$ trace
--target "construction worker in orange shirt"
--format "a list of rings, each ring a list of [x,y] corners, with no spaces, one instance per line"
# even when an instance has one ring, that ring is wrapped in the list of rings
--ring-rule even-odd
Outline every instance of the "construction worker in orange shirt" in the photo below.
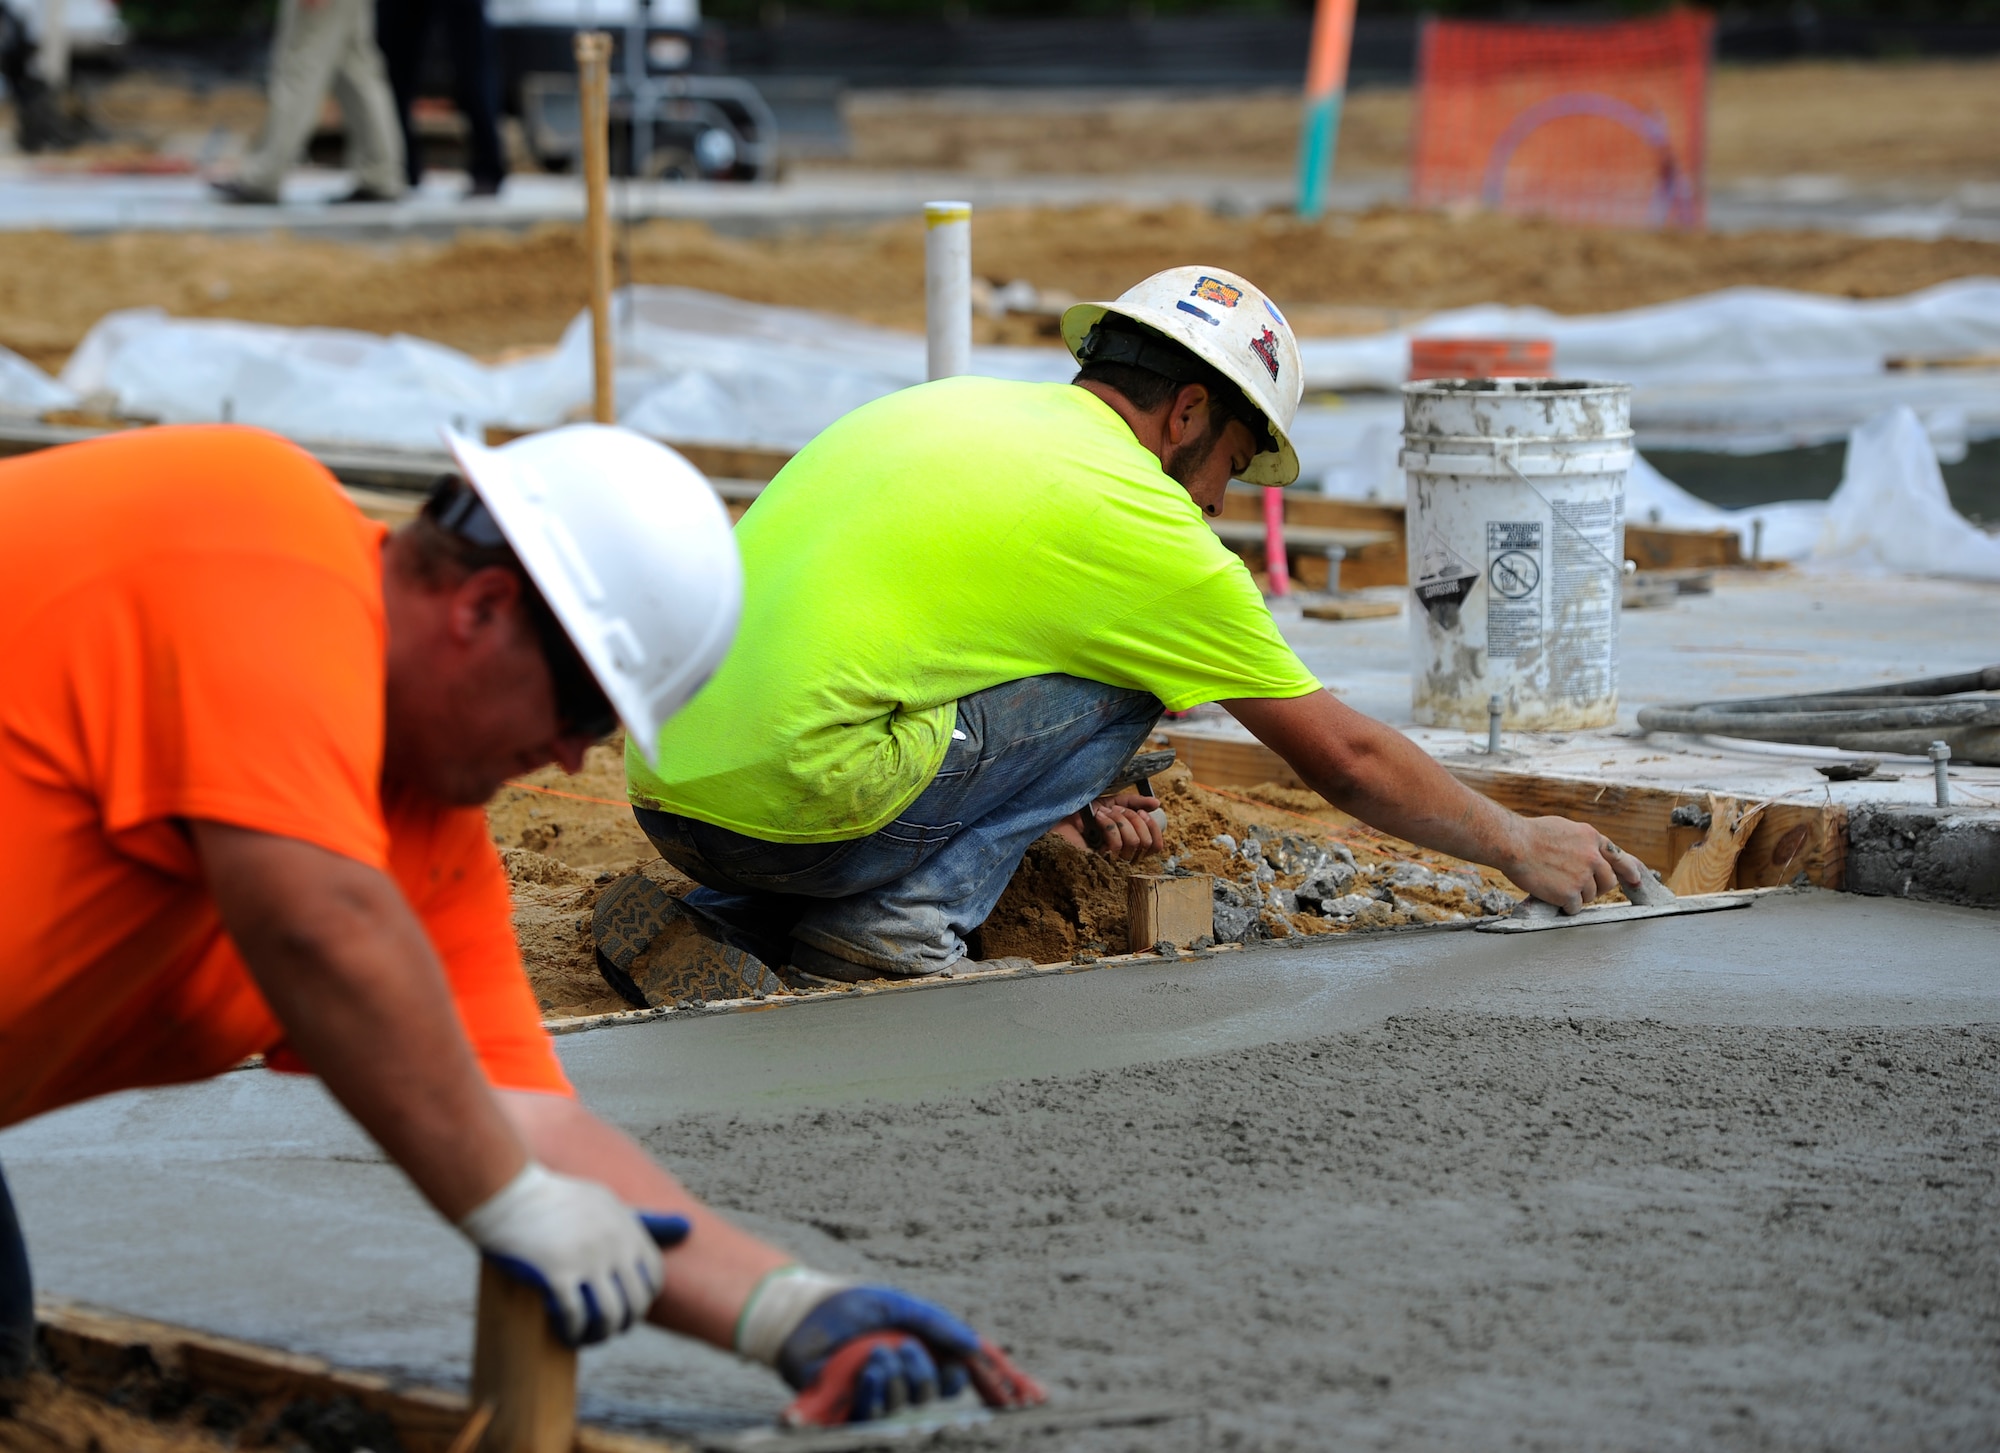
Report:
[[[1040,1397],[953,1315],[892,1288],[860,1285],[808,1270],[705,1208],[638,1146],[578,1102],[542,1029],[511,929],[508,885],[479,807],[506,779],[555,760],[574,771],[588,745],[620,722],[645,743],[699,689],[730,645],[742,591],[727,517],[702,478],[674,453],[624,430],[580,424],[493,450],[454,437],[459,473],[441,480],[417,520],[392,535],[361,517],[318,462],[274,435],[230,426],[141,430],[0,463],[0,660],[0,903],[0,1127],[104,1092],[209,1077],[261,1051],[275,1068],[310,1069],[471,1243],[543,1289],[559,1333],[576,1344],[616,1334],[643,1318],[758,1359],[859,1416],[958,1389],[970,1368],[991,1402]],[[20,1372],[33,1352],[33,1310],[25,1248],[0,1179],[0,1377]]]

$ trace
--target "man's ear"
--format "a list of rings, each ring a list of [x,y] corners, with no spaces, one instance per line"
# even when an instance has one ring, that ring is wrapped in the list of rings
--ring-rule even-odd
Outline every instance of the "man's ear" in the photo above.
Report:
[[[450,615],[452,633],[460,642],[468,642],[483,630],[510,614],[520,598],[520,582],[513,572],[501,566],[489,566],[470,575],[454,590]]]
[[[1177,447],[1200,435],[1206,427],[1208,419],[1207,407],[1209,394],[1205,386],[1199,383],[1183,384],[1170,402],[1165,434],[1169,443]]]

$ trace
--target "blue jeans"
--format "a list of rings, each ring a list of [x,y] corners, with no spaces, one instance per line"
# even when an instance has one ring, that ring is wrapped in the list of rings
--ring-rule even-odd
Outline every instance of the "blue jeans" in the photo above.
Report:
[[[773,843],[675,814],[635,807],[638,824],[668,862],[703,886],[683,900],[727,940],[775,967],[792,966],[829,977],[921,976],[946,970],[966,954],[964,937],[988,917],[1031,842],[1090,801],[1147,737],[1162,708],[1152,694],[1056,674],[1002,684],[960,699],[950,748],[932,782],[898,818],[866,837],[829,843]]]
[[[3,1175],[0,1175],[0,1382],[26,1372],[35,1347],[35,1321],[32,1283],[26,1250],[16,1214]]]

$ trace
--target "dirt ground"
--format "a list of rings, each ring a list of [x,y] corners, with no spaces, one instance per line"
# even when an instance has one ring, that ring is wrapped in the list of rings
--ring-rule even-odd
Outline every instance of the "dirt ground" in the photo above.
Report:
[[[845,107],[853,151],[848,166],[968,170],[977,173],[1103,173],[1176,169],[1286,174],[1295,164],[1300,101],[1292,92],[1184,96],[942,91],[853,93]],[[1811,62],[1717,69],[1711,92],[1709,176],[1722,183],[1799,174],[1838,175],[1857,181],[1976,181],[2000,179],[2000,63],[1986,60],[1888,63]],[[1348,175],[1394,173],[1407,165],[1414,105],[1410,90],[1367,87],[1348,97],[1343,111],[1337,167]]]
[[[1375,330],[1412,314],[1488,301],[1542,305],[1567,314],[1638,306],[1738,284],[1782,287],[1859,297],[1896,295],[1963,275],[2000,274],[2000,243],[1861,238],[1821,233],[1699,235],[1581,230],[1532,220],[1380,211],[1308,224],[1287,216],[1225,217],[1195,206],[1061,210],[983,211],[976,228],[974,266],[981,275],[1082,297],[1114,295],[1147,273],[1193,259],[1238,269],[1270,290],[1308,334]],[[89,239],[49,233],[0,233],[0,343],[54,371],[98,319],[110,310],[152,304],[175,314],[416,334],[486,357],[553,344],[585,303],[586,274],[577,229],[551,226],[525,234],[467,233],[450,242],[350,244],[282,236],[236,237],[134,233]],[[918,221],[758,238],[724,237],[699,224],[649,223],[625,238],[623,274],[639,282],[701,287],[756,301],[814,308],[918,332],[923,325],[922,228]],[[983,340],[1034,341],[1044,327],[1021,315],[978,321]]]
[[[709,1203],[817,1227],[856,1253],[855,1268],[936,1297],[1004,1335],[1018,1359],[1072,1397],[1126,1405],[1165,1399],[1198,1412],[1162,1427],[953,1443],[1031,1453],[1361,1449],[1990,1449],[2000,1410],[1991,1353],[2000,1335],[2000,1259],[1993,1256],[1992,1215],[2000,1187],[2000,1029],[1815,1030],[1500,1017],[1430,1012],[1360,1032],[1103,1072],[1003,1084],[976,1094],[799,1113],[670,1115],[646,1140]],[[1149,991],[1213,992],[1193,976]]]
[[[851,153],[835,167],[961,170],[984,174],[1094,174],[1170,170],[1287,174],[1295,164],[1300,101],[1292,90],[1217,93],[944,89],[933,91],[855,91],[843,100]],[[1709,172],[1720,183],[1802,174],[1831,175],[1876,182],[2000,180],[2000,62],[1984,58],[1969,61],[1809,62],[1717,69],[1711,86]],[[246,83],[213,84],[198,91],[143,72],[122,77],[89,92],[89,113],[108,139],[79,153],[77,165],[103,165],[153,151],[197,161],[246,142],[263,123],[263,93]],[[1399,172],[1407,163],[1414,106],[1410,89],[1367,87],[1346,98],[1336,165],[1351,176]]]
[[[971,941],[975,958],[1065,962],[1078,953],[1126,953],[1128,878],[1134,873],[1208,873],[1216,878],[1216,938],[1235,942],[1396,926],[1511,911],[1516,896],[1501,875],[1378,834],[1308,793],[1270,785],[1236,793],[1197,786],[1182,766],[1153,779],[1169,819],[1167,856],[1117,864],[1049,837],[1034,844],[993,914]],[[596,968],[590,921],[597,899],[614,878],[642,867],[674,893],[694,886],[660,861],[624,804],[623,761],[616,746],[592,748],[582,773],[572,776],[549,767],[502,791],[488,810],[494,840],[501,849],[513,887],[515,928],[538,1000],[552,1018],[615,1012],[631,1007],[607,988]]]
[[[225,1453],[229,1450],[264,1449],[272,1453],[401,1453],[401,1444],[388,1420],[347,1398],[330,1402],[239,1399],[195,1391],[184,1379],[138,1363],[120,1376],[66,1380],[40,1371],[13,1385],[0,1385],[0,1453]]]

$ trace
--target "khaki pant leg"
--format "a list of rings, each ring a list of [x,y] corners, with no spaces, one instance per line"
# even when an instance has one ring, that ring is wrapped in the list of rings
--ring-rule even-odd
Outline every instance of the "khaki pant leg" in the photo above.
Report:
[[[374,0],[322,0],[323,4],[342,7],[350,15],[338,64],[333,77],[334,93],[342,109],[347,135],[347,162],[356,175],[357,187],[388,197],[401,197],[407,188],[404,141],[383,57],[376,40]]]
[[[347,17],[339,0],[321,0],[311,5],[299,0],[282,0],[271,62],[267,117],[261,141],[238,175],[245,188],[276,197],[286,173],[303,155],[343,52]]]

